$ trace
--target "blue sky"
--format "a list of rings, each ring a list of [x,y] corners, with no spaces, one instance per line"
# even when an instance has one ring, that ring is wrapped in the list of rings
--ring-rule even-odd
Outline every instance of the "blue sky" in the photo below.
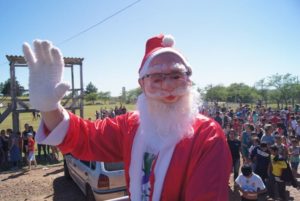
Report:
[[[135,0],[106,0],[73,1],[69,0],[35,1],[31,0],[23,1],[0,1],[0,25],[1,29],[0,42],[0,83],[9,78],[9,68],[5,55],[21,55],[21,45],[26,41],[30,43],[37,38],[50,40],[60,48],[66,57],[81,57],[85,59],[83,64],[84,84],[94,83],[100,91],[111,91],[112,95],[120,95],[123,85],[128,90],[138,87],[138,71],[144,52],[145,41],[151,36],[161,33],[172,34],[175,38],[177,48],[187,57],[193,68],[193,80],[201,89],[209,84],[215,85],[220,84],[227,86],[231,83],[242,82],[251,86],[260,79],[277,73],[282,74],[290,73],[296,76],[300,76],[300,0],[243,0],[239,1],[223,0],[142,0],[130,8],[88,31],[67,42],[63,41],[99,22],[135,1]],[[28,70],[23,68],[17,68],[17,79],[27,88]],[[70,81],[70,72],[66,70],[65,79]],[[75,69],[75,77],[80,77]]]

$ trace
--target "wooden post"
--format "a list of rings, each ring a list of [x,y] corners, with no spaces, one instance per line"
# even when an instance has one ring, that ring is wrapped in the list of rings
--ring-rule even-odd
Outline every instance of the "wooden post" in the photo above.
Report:
[[[17,111],[17,92],[16,85],[15,68],[15,64],[14,62],[10,62],[10,78],[11,76],[10,85],[10,90],[11,100],[12,116],[12,120],[13,126],[12,124],[13,130],[15,132],[19,131],[19,113]]]
[[[82,95],[84,95],[83,86],[83,75],[82,60],[80,63],[80,115],[83,119],[84,118],[83,103],[84,96]]]
[[[72,92],[71,91],[72,99],[72,103],[73,107],[71,109],[73,114],[74,113],[75,114],[76,113],[76,109],[74,107],[74,102],[75,102],[74,98],[75,94],[74,85],[74,74],[73,63],[71,66],[71,78]]]

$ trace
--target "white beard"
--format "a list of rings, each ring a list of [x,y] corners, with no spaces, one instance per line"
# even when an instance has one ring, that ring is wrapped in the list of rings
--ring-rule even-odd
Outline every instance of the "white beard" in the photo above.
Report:
[[[147,150],[153,153],[157,153],[164,148],[175,145],[182,139],[186,137],[190,137],[195,133],[192,126],[198,113],[200,102],[200,97],[199,93],[192,89],[188,88],[185,93],[177,102],[173,103],[164,103],[153,98],[145,96],[145,94],[142,94],[138,97],[137,106],[140,116],[140,133],[147,148]]]

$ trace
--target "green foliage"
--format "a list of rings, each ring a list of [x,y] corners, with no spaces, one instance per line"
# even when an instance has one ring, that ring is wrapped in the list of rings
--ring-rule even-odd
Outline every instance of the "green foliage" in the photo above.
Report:
[[[268,100],[268,83],[267,83],[265,78],[262,79],[255,83],[255,87],[259,96],[259,98],[260,100],[265,102],[267,106]]]
[[[270,99],[276,102],[277,108],[278,108],[280,107],[281,97],[280,91],[276,90],[269,90],[268,94],[269,94]]]
[[[126,102],[127,104],[131,103],[135,103],[138,97],[142,92],[142,90],[139,86],[138,88],[133,89],[127,92],[126,93],[126,98],[127,102]]]
[[[107,103],[111,98],[111,93],[109,91],[105,92],[100,91],[98,94],[99,99],[103,101],[105,103]]]
[[[0,85],[0,92],[1,94],[4,87],[4,83],[1,82]]]
[[[98,98],[98,94],[96,93],[88,93],[90,94],[85,95],[85,100],[87,101],[91,101],[93,105]]]
[[[3,83],[5,84],[1,83],[0,89],[1,87],[1,93],[5,96],[10,96],[11,94],[10,90],[11,88],[11,80],[10,78]],[[18,96],[22,96],[22,94],[23,94],[25,90],[23,86],[21,86],[19,82],[16,79],[16,95]]]
[[[288,74],[282,75],[276,74],[262,79],[255,83],[254,87],[250,87],[243,83],[234,83],[227,87],[220,85],[215,86],[209,85],[205,88],[205,100],[210,101],[220,101],[246,103],[254,103],[261,99],[266,106],[270,103],[275,103],[278,108],[290,104],[294,106],[296,102],[300,102],[300,85],[298,81],[298,77]]]
[[[98,91],[97,87],[96,86],[91,83],[93,82],[90,82],[86,87],[85,93],[88,94],[93,93],[97,93]]]
[[[297,78],[291,75],[292,74],[288,74],[282,75],[276,74],[269,77],[269,86],[275,88],[277,91],[277,98],[279,98],[283,100],[286,106],[288,105],[288,101],[295,95],[293,93],[295,90]]]
[[[122,93],[120,97],[119,98],[120,102],[122,103],[126,103],[127,98],[126,95],[126,89],[124,86],[122,89]]]
[[[225,101],[227,96],[227,92],[226,87],[222,86],[223,85],[218,85],[213,87],[212,85],[211,85],[206,88],[206,100],[211,101],[217,101],[215,102]]]
[[[258,98],[258,94],[254,87],[252,88],[242,83],[234,83],[227,87],[220,85],[214,86],[210,85],[206,89],[205,99],[208,101],[212,101],[221,102],[219,101],[226,102],[240,102],[249,103],[253,102]]]
[[[227,101],[230,102],[235,102],[250,103],[254,102],[258,97],[258,94],[255,88],[253,88],[243,83],[232,83],[228,88],[228,97]]]

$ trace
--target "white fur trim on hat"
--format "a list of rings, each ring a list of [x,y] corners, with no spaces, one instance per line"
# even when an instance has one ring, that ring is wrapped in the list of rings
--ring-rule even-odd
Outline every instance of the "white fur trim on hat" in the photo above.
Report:
[[[186,66],[187,70],[191,72],[191,68],[190,65],[184,56],[179,52],[173,48],[171,47],[165,47],[167,48],[162,48],[152,53],[147,59],[141,69],[140,74],[139,72],[139,77],[141,78],[147,74],[149,69],[149,65],[154,58],[159,55],[163,53],[172,53],[178,56],[182,61],[185,66]],[[170,44],[169,42],[167,39],[168,42],[165,43]]]

